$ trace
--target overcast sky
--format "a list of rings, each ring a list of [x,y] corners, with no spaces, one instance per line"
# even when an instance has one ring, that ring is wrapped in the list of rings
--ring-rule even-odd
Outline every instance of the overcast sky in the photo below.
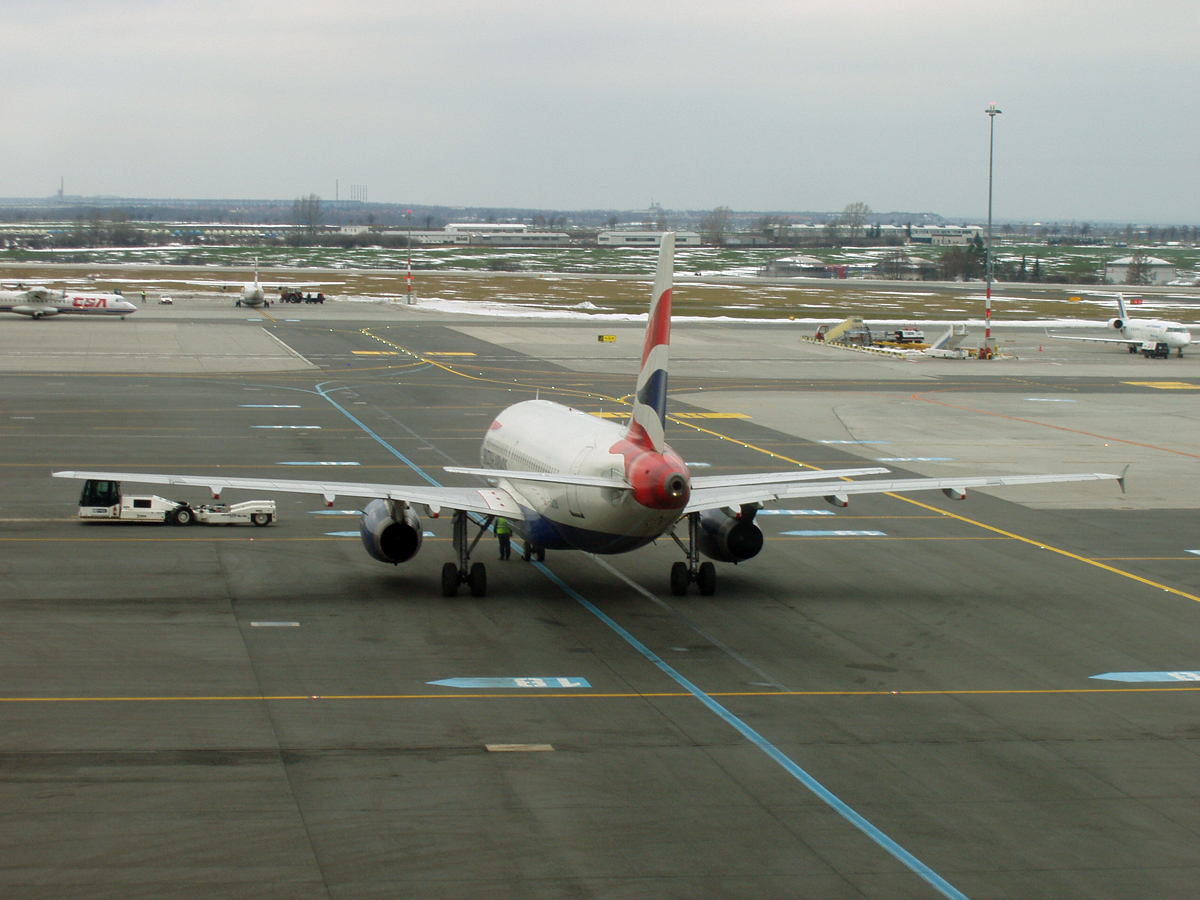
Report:
[[[137,197],[287,198],[367,184],[371,201],[563,209],[646,207],[653,200],[670,209],[833,210],[861,200],[877,211],[923,211],[983,219],[987,201],[988,103],[997,103],[994,207],[996,219],[1200,223],[1200,4],[1192,0],[1040,0],[805,0],[538,2],[534,0],[319,0],[1,0],[0,5],[0,124],[0,196],[49,196],[64,176],[67,194]]]

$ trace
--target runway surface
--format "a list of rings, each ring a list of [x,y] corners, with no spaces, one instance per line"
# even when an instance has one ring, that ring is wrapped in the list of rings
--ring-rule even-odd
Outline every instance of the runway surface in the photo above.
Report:
[[[881,462],[899,474],[1117,470],[1132,462],[1127,495],[1108,482],[968,496],[857,497],[847,510],[805,500],[759,519],[768,539],[758,559],[719,567],[717,595],[670,597],[667,570],[682,555],[670,541],[618,558],[551,552],[544,564],[495,561],[495,539],[485,536],[475,557],[488,563],[489,597],[440,597],[440,565],[451,558],[448,518],[423,522],[432,535],[415,561],[389,568],[362,552],[352,498],[325,509],[310,498],[278,495],[279,522],[271,528],[84,524],[73,518],[80,484],[48,477],[57,468],[468,484],[440,467],[475,464],[483,431],[503,406],[535,395],[614,414],[635,380],[640,329],[620,329],[615,345],[599,344],[594,324],[490,323],[369,305],[257,313],[183,303],[123,322],[0,321],[4,495],[0,500],[0,893],[7,898],[188,897],[276,898],[491,897],[1119,898],[1189,896],[1200,877],[1200,552],[1196,359],[1150,361],[1086,344],[1059,351],[1062,373],[1039,361],[911,365],[808,346],[781,329],[676,325],[669,441],[700,474]],[[176,342],[175,355],[155,345],[129,365],[130,325]],[[23,334],[66,365],[22,365]],[[1105,673],[1160,673],[1158,681],[1097,680]],[[208,361],[181,370],[170,362],[195,350]],[[201,503],[204,493],[184,488],[168,495]]]

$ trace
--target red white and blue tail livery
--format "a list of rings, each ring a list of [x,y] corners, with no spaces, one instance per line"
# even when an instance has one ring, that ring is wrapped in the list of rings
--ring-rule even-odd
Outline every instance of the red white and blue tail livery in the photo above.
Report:
[[[693,477],[682,459],[666,441],[674,234],[663,234],[631,416],[626,426],[550,401],[538,399],[517,403],[498,413],[483,438],[479,468],[446,467],[447,472],[483,478],[487,487],[436,487],[415,485],[281,480],[203,475],[166,475],[74,471],[53,473],[58,477],[206,487],[216,495],[226,488],[315,494],[331,506],[338,495],[367,499],[359,526],[366,552],[380,561],[396,564],[413,558],[421,547],[422,527],[418,512],[434,518],[451,511],[456,561],[443,564],[442,592],[450,597],[465,583],[476,597],[486,593],[486,569],[469,558],[484,531],[502,515],[525,542],[525,557],[542,559],[546,551],[572,549],[601,554],[624,553],[668,535],[682,548],[685,557],[671,566],[670,592],[681,595],[695,582],[702,594],[713,594],[717,580],[713,560],[734,563],[753,558],[763,548],[763,535],[753,520],[761,505],[783,499],[821,496],[837,506],[847,506],[849,494],[937,490],[961,500],[969,487],[1107,480],[1123,481],[1124,476],[1104,473],[855,480],[851,478],[887,473],[885,468],[865,467],[826,471],[796,468],[784,472]]]

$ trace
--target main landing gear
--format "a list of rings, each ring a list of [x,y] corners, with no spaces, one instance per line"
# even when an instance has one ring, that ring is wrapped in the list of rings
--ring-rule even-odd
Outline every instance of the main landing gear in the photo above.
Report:
[[[687,515],[688,529],[688,538],[686,546],[672,530],[671,537],[686,555],[686,562],[678,561],[672,565],[670,576],[670,593],[675,596],[684,596],[690,583],[695,582],[701,595],[710,596],[714,594],[716,586],[716,572],[714,563],[707,561],[701,563],[696,537],[699,526],[699,513],[691,513]]]
[[[486,569],[483,563],[470,563],[470,554],[493,523],[495,516],[489,516],[481,523],[477,535],[468,544],[468,514],[464,511],[456,510],[453,517],[453,545],[459,556],[459,563],[447,562],[442,568],[442,594],[447,597],[456,597],[460,583],[468,585],[473,598],[486,596]]]

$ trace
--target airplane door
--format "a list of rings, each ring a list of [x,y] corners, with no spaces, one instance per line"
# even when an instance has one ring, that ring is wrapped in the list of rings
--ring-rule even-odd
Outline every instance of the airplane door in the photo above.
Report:
[[[577,485],[567,485],[568,506],[570,514],[575,517],[584,518],[579,492],[581,488]],[[595,448],[594,443],[582,449],[576,457],[570,468],[570,474],[579,474],[587,458]]]

